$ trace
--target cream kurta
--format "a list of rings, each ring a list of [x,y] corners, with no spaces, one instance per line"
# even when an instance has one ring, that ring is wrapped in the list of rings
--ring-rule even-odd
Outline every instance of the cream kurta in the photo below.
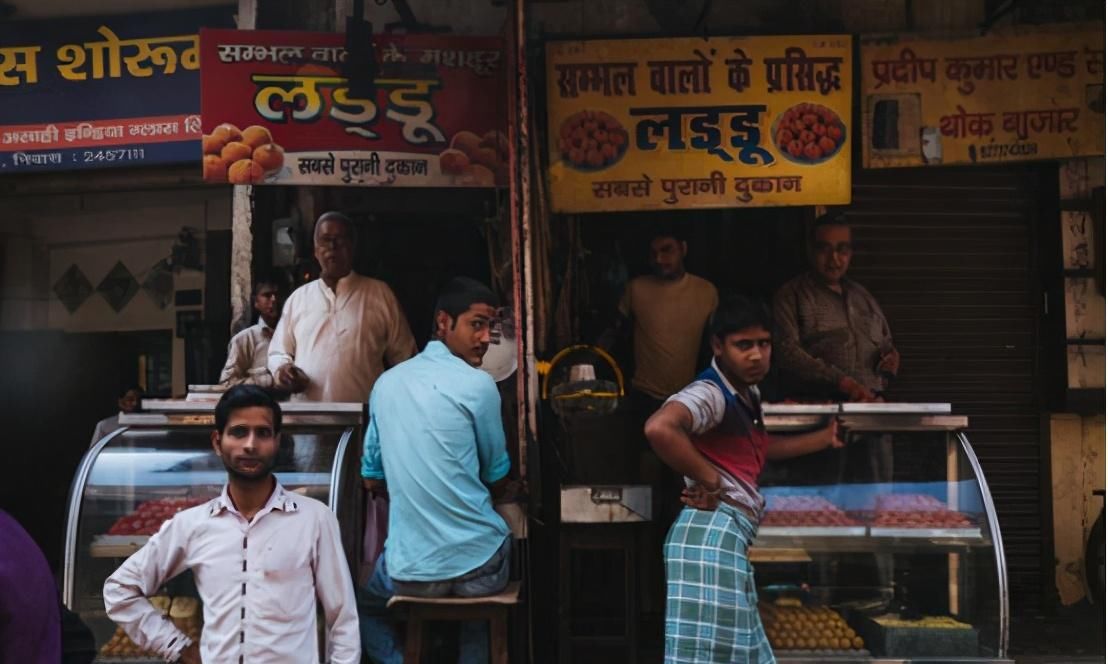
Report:
[[[269,370],[275,375],[280,367],[291,362],[306,373],[310,382],[306,391],[296,398],[314,401],[365,402],[375,382],[387,367],[394,366],[416,354],[416,345],[405,317],[394,294],[386,284],[374,279],[351,273],[338,281],[335,293],[320,279],[301,286],[288,299],[270,344],[268,359]]]

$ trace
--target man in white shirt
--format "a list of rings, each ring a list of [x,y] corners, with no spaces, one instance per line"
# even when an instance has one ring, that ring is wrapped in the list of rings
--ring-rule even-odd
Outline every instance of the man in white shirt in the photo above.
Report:
[[[140,406],[143,395],[142,389],[137,386],[130,386],[120,396],[117,403],[120,412],[115,415],[100,420],[95,427],[90,443],[90,447],[109,434],[121,428],[119,421],[119,414],[136,412]]]
[[[229,343],[227,360],[220,377],[220,384],[227,388],[240,384],[252,384],[264,387],[273,387],[273,377],[267,366],[269,345],[274,330],[280,318],[280,288],[275,278],[259,279],[254,286],[254,308],[258,313],[258,323],[241,331],[232,338]]]
[[[228,470],[228,481],[220,497],[175,515],[105,582],[103,593],[107,613],[139,647],[156,652],[168,661],[252,664],[316,664],[318,657],[316,607],[318,599],[325,621],[326,661],[332,664],[358,664],[361,656],[358,621],[352,583],[335,516],[322,502],[285,490],[272,474],[279,446],[281,411],[277,403],[261,387],[242,385],[230,388],[216,405],[212,446]],[[193,642],[146,599],[185,569],[191,569],[203,604],[204,628],[199,644]]]
[[[312,401],[365,402],[375,382],[387,367],[394,366],[416,354],[416,345],[406,319],[392,290],[383,282],[359,275],[352,268],[356,240],[353,222],[341,212],[325,212],[317,221],[314,234],[315,256],[321,267],[320,278],[299,288],[289,297],[270,344],[268,365],[278,387],[297,394],[299,398]]]

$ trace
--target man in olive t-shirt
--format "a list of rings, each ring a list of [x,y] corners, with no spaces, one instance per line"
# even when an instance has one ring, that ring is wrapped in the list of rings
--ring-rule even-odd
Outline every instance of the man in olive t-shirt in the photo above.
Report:
[[[717,290],[709,281],[685,271],[685,259],[688,249],[677,228],[668,225],[657,228],[651,235],[649,254],[652,273],[634,278],[627,284],[619,304],[617,322],[598,340],[601,346],[611,349],[619,338],[631,335],[635,368],[630,390],[631,420],[628,424],[628,434],[641,442],[642,450],[638,463],[638,482],[651,485],[655,527],[642,545],[640,567],[643,573],[641,602],[648,614],[657,614],[657,629],[662,630],[661,616],[664,609],[664,570],[659,552],[666,532],[682,506],[680,500],[683,478],[664,465],[650,448],[643,433],[646,420],[659,409],[667,398],[683,389],[696,376],[707,325],[718,303]],[[659,588],[651,581],[659,578],[663,581]]]
[[[716,287],[704,279],[686,272],[684,262],[688,249],[687,245],[672,228],[663,228],[653,234],[650,244],[651,274],[634,278],[627,285],[619,304],[618,323],[603,336],[600,344],[610,348],[619,334],[631,330],[635,370],[632,382],[632,400],[638,420],[644,422],[667,398],[687,385],[697,373],[697,363],[708,321],[718,302]]]

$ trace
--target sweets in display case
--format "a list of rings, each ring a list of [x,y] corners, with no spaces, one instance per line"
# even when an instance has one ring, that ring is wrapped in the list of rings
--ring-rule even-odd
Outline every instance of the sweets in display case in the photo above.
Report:
[[[826,606],[805,606],[798,598],[780,598],[772,602],[759,601],[759,610],[764,628],[774,650],[840,651],[862,651],[865,647],[864,640],[849,626],[839,613]]]
[[[770,496],[767,501],[766,512],[760,525],[772,527],[840,527],[859,526],[859,522],[851,518],[842,510],[821,496]]]
[[[150,602],[163,614],[194,641],[199,641],[201,630],[201,613],[199,600],[193,597],[179,596],[174,598],[164,595],[149,598]],[[156,653],[141,648],[131,640],[121,627],[117,627],[113,635],[99,650],[99,657],[113,662],[117,658],[124,660],[134,658],[148,658],[161,659]]]
[[[147,501],[143,502],[132,512],[117,519],[108,531],[107,535],[152,535],[156,533],[163,523],[178,512],[203,503],[206,499],[184,498],[168,498]]]
[[[870,520],[870,525],[875,527],[944,529],[959,528],[970,528],[976,525],[973,519],[968,515],[951,509],[943,502],[932,496],[921,494],[886,494],[875,497],[875,508]]]

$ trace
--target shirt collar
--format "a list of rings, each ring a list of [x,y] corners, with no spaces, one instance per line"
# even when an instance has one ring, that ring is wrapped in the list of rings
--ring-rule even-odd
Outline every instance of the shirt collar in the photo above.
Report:
[[[292,493],[286,491],[280,482],[276,480],[276,485],[268,501],[258,513],[255,518],[274,510],[279,510],[289,513],[299,511],[298,502]],[[209,516],[216,517],[224,512],[239,513],[229,495],[229,485],[225,484],[220,496],[212,501],[209,508]]]
[[[438,361],[453,362],[460,363],[460,365],[469,368],[473,368],[463,360],[452,353],[442,340],[431,340],[426,346],[422,354],[426,355],[430,359]]]
[[[736,395],[737,391],[720,368],[714,356],[711,362],[711,367],[720,377],[724,385],[732,395]]]
[[[736,395],[739,393],[736,389],[730,382],[724,373],[720,368],[714,356],[711,362],[711,366],[720,377],[723,384],[732,395]],[[756,385],[751,385],[748,389],[752,396],[756,399],[760,399],[760,393]]]
[[[270,332],[270,334],[273,330],[273,327],[269,326],[267,322],[261,317],[259,317],[256,325],[261,331]]]

